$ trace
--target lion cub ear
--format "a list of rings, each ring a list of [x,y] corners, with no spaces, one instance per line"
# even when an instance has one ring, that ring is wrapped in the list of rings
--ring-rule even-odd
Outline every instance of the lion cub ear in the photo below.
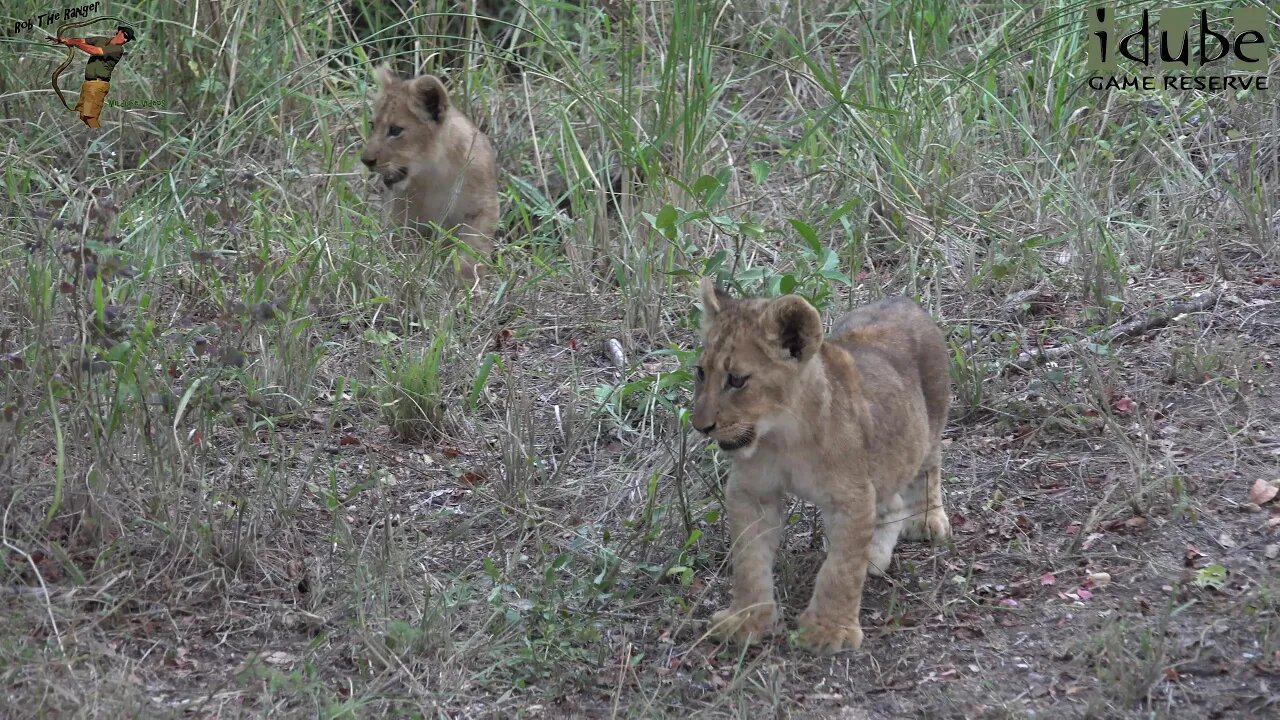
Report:
[[[375,68],[375,78],[379,87],[384,89],[390,87],[401,80],[392,67],[390,63],[383,63]]]
[[[712,277],[705,277],[701,280],[699,288],[703,309],[701,317],[701,328],[704,334],[715,321],[718,315],[733,302],[733,298],[725,292],[717,287]]]
[[[449,99],[447,91],[441,80],[434,75],[424,75],[413,79],[411,88],[414,101],[411,107],[415,113],[421,115],[426,120],[439,123],[449,106]]]
[[[795,295],[786,295],[771,301],[765,310],[762,320],[767,341],[771,344],[784,350],[789,357],[803,363],[809,359],[816,353],[823,343],[821,318],[817,310],[802,297]]]

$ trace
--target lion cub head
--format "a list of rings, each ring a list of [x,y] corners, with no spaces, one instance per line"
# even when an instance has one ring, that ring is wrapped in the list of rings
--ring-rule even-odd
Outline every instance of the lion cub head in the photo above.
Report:
[[[759,438],[774,427],[798,420],[793,409],[807,369],[823,342],[820,313],[804,299],[793,294],[773,299],[735,299],[717,288],[709,277],[701,283],[703,350],[695,367],[696,379],[692,421],[695,428],[716,441],[724,452],[743,451],[743,457],[750,457]]]
[[[451,106],[448,94],[441,80],[432,74],[408,79],[400,78],[386,63],[376,69],[379,93],[374,105],[374,120],[372,130],[361,157],[361,162],[372,171],[380,175],[386,188],[392,189],[407,178],[418,175],[430,166],[444,161],[445,144],[441,140]]]

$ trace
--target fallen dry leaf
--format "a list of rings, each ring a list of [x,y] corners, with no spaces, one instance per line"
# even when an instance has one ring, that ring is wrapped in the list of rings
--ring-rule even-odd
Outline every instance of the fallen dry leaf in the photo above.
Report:
[[[281,651],[276,651],[265,654],[261,657],[269,664],[280,666],[290,665],[297,660],[297,656]]]
[[[1040,581],[1042,585],[1054,585],[1056,581],[1056,577],[1052,572],[1048,572],[1041,576]]]
[[[1126,413],[1132,410],[1136,405],[1135,401],[1125,395],[1114,402],[1113,407],[1118,413]]]
[[[1111,577],[1109,573],[1105,572],[1096,572],[1088,575],[1088,582],[1092,584],[1093,586],[1098,587],[1105,585],[1111,582]]]
[[[1280,492],[1280,488],[1272,485],[1266,481],[1258,478],[1251,488],[1248,495],[1250,502],[1260,506],[1270,501]]]
[[[1185,546],[1184,561],[1184,567],[1194,567],[1195,560],[1200,557],[1204,557],[1204,554],[1194,545],[1189,543]]]
[[[1084,588],[1079,588],[1075,594],[1082,600],[1086,600],[1090,599],[1094,594],[1088,590]]]

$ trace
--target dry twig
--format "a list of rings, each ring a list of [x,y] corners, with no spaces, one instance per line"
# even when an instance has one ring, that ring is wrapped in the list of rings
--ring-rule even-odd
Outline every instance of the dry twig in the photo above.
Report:
[[[1096,335],[1061,346],[1031,350],[1023,353],[1005,367],[1005,372],[1025,372],[1034,366],[1062,358],[1073,353],[1089,344],[1108,344],[1147,333],[1165,326],[1182,315],[1208,310],[1218,303],[1219,295],[1215,293],[1204,293],[1186,302],[1171,304],[1164,312],[1153,312],[1129,321],[1119,323]]]

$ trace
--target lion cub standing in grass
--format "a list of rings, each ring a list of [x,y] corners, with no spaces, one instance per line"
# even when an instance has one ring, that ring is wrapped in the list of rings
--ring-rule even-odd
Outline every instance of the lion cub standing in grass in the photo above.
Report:
[[[865,576],[886,571],[900,533],[907,538],[945,540],[951,529],[942,505],[940,467],[941,436],[949,405],[948,356],[941,331],[926,312],[906,298],[883,300],[842,317],[824,343],[820,313],[803,298],[792,295],[771,299],[733,299],[706,278],[701,284],[704,348],[697,364],[692,422],[696,429],[714,439],[733,461],[726,493],[733,573],[732,604],[712,618],[712,633],[748,643],[773,631],[778,620],[771,570],[785,519],[784,494],[789,491],[821,507],[830,550],[817,576],[811,601],[799,620],[802,642],[821,653],[859,647],[864,637],[858,620]]]
[[[460,271],[464,279],[474,280],[479,273],[476,260],[488,257],[499,217],[495,153],[489,141],[451,102],[443,83],[431,74],[403,80],[385,63],[375,71],[380,91],[375,102],[373,127],[360,161],[381,177],[388,196],[387,211],[392,225],[409,225],[428,233],[431,223],[453,233],[472,251],[462,253]]]

